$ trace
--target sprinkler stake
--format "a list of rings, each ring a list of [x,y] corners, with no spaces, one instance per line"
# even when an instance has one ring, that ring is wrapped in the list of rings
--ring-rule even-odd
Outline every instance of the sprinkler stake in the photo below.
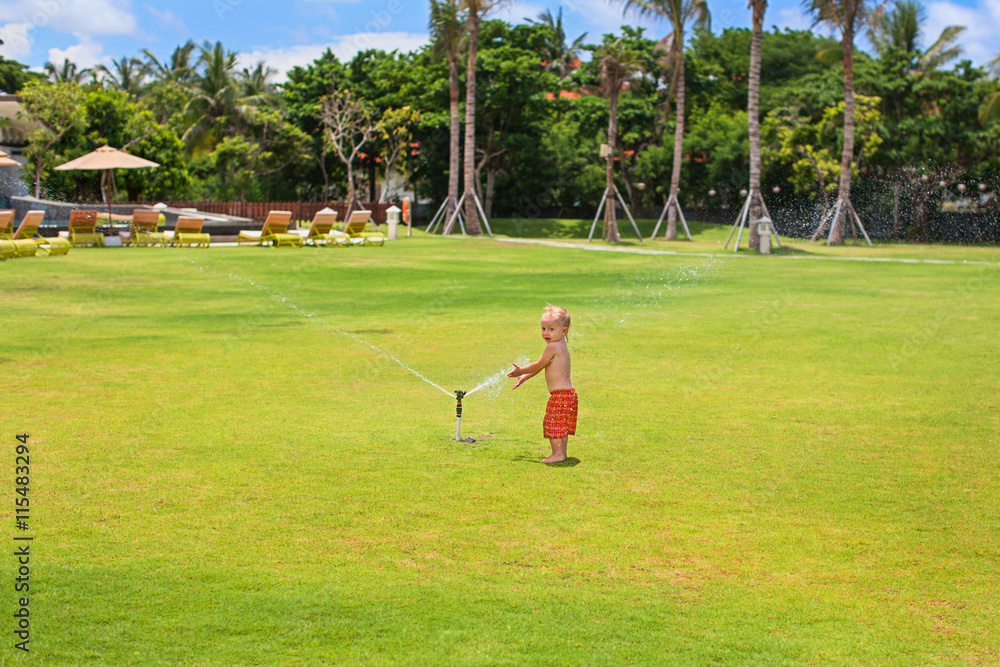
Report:
[[[457,424],[456,427],[456,441],[461,441],[461,436],[460,431],[462,412],[462,399],[466,394],[468,392],[455,390],[455,393],[457,402],[456,409]]]

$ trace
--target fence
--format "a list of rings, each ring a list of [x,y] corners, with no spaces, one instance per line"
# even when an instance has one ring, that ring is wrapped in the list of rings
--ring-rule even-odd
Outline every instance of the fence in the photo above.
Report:
[[[248,218],[262,223],[270,210],[280,210],[291,211],[293,220],[302,221],[307,224],[319,210],[328,207],[338,213],[338,220],[344,220],[347,210],[347,202],[258,202],[236,201],[187,201],[169,200],[162,202],[173,208],[195,208],[200,212]],[[385,211],[393,204],[373,202],[363,205],[372,212],[372,219],[377,225],[386,222]],[[136,202],[133,204],[147,206],[156,202]]]

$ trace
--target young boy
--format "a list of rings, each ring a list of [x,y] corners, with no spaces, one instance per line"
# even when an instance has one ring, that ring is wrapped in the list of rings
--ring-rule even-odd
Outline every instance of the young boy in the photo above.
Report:
[[[570,325],[570,316],[565,309],[550,305],[545,310],[541,319],[542,338],[547,342],[540,360],[522,367],[516,364],[507,377],[518,377],[513,390],[544,369],[546,381],[550,395],[543,424],[543,435],[550,440],[552,453],[542,461],[548,463],[565,461],[567,456],[568,435],[575,435],[578,407],[577,395],[570,379],[570,355],[565,341]]]

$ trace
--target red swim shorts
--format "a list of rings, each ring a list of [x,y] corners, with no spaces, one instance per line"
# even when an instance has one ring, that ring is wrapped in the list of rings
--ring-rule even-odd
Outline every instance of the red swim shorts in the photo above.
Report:
[[[560,389],[552,392],[548,401],[543,422],[543,433],[545,438],[560,438],[570,435],[575,435],[578,409],[578,399],[575,389]]]

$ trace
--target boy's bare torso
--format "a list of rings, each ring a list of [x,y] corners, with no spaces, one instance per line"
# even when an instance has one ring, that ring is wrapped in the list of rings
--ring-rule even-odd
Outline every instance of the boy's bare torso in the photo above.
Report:
[[[545,368],[545,376],[547,387],[550,393],[557,390],[574,388],[570,379],[570,355],[564,339],[548,343],[546,352],[552,352],[553,356]]]

